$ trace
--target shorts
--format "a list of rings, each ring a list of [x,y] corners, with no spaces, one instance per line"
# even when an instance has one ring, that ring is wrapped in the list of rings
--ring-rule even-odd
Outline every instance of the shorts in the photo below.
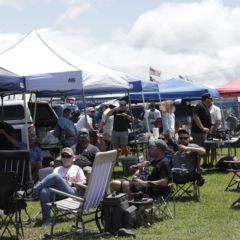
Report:
[[[170,194],[170,187],[168,186],[165,187],[161,186],[144,186],[132,181],[129,182],[130,191],[133,193],[141,192],[150,196],[162,196]]]
[[[112,143],[112,144],[121,145],[127,145],[128,143],[128,131],[113,131],[112,134],[112,139],[111,137]]]
[[[191,134],[193,139],[193,143],[198,145],[202,147],[205,147],[205,143],[204,143],[207,137],[207,134],[202,132],[192,132]]]

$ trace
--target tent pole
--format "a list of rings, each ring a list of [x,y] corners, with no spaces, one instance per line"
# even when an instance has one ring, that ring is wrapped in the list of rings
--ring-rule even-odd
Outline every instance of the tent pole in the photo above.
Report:
[[[1,95],[1,122],[5,121],[4,120],[4,105],[3,107],[4,102],[4,100],[3,102],[4,97],[5,96]]]
[[[82,86],[82,94],[83,104],[84,110],[85,120],[85,124],[87,130],[88,128],[87,115],[86,106],[86,102],[84,89]]]
[[[147,110],[146,107],[146,104],[144,94],[142,90],[141,94],[142,92],[142,99],[144,106],[144,116]],[[150,133],[149,120],[148,118],[146,119],[147,131],[150,137],[151,131]]]
[[[136,147],[137,145],[136,132],[135,127],[135,123],[132,111],[131,101],[130,92],[128,89],[127,95],[128,93],[128,98],[130,113],[133,120],[132,121],[132,127],[134,139],[134,143]],[[140,162],[138,150],[138,146],[137,148],[137,154],[138,162]]]

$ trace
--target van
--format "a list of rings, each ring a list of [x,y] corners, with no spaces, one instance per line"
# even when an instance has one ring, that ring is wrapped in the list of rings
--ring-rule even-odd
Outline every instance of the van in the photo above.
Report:
[[[6,100],[1,107],[0,118],[3,122],[10,124],[14,128],[16,136],[18,140],[26,143],[27,141],[25,119],[28,125],[28,129],[30,126],[32,131],[34,131],[38,135],[44,129],[46,132],[52,129],[56,126],[58,120],[58,116],[48,102],[43,102],[45,101],[40,102],[38,101],[36,105],[36,113],[35,124],[33,124],[34,114],[35,102],[27,102],[26,116],[25,117],[24,104],[24,100]]]

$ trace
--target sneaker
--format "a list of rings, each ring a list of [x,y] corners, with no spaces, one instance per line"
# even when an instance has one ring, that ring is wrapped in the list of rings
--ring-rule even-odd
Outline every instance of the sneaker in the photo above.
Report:
[[[198,182],[196,184],[199,186],[203,186],[205,182],[205,180],[206,179],[202,178],[196,181]]]

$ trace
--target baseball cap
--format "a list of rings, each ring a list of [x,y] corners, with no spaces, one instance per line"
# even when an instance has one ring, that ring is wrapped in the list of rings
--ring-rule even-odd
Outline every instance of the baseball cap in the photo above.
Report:
[[[86,111],[90,112],[94,112],[96,110],[92,107],[90,107],[86,109],[88,110]]]
[[[182,128],[178,130],[178,135],[181,134],[186,134],[190,135],[190,133],[185,129]]]
[[[89,136],[89,132],[88,129],[84,128],[81,128],[79,134],[79,136]]]
[[[150,140],[149,143],[150,148],[151,146],[156,147],[162,150],[162,151],[166,151],[168,148],[168,147],[165,141],[164,141],[160,139],[153,139],[155,140]]]
[[[201,98],[202,101],[203,99],[203,101],[207,99],[212,99],[212,96],[208,93],[204,93]]]
[[[74,157],[75,156],[73,150],[71,148],[67,147],[63,149],[61,153],[61,154],[65,154],[63,153],[70,155],[68,156]]]

